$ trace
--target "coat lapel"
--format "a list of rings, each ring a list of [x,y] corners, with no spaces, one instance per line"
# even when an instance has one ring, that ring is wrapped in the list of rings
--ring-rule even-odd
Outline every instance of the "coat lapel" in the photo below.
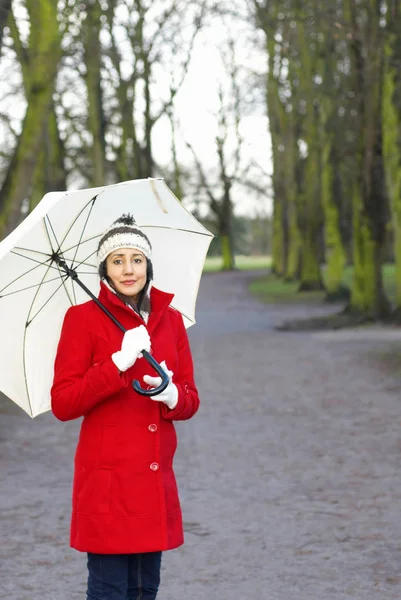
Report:
[[[174,295],[162,291],[152,286],[151,295],[151,310],[148,323],[148,329],[151,334],[155,330],[163,315],[171,303],[174,297]]]
[[[101,287],[99,295],[99,299],[113,315],[127,329],[146,324],[142,318],[131,308],[125,304],[101,281]],[[151,311],[147,327],[150,333],[154,331],[163,315],[173,299],[174,295],[162,291],[152,286],[150,297]]]

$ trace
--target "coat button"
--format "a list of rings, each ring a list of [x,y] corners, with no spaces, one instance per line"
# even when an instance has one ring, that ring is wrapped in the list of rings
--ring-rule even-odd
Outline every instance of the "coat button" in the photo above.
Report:
[[[157,471],[159,468],[159,464],[155,462],[154,462],[150,464],[150,469],[153,471]]]
[[[148,430],[151,432],[156,432],[158,428],[156,424],[151,424],[148,426]]]

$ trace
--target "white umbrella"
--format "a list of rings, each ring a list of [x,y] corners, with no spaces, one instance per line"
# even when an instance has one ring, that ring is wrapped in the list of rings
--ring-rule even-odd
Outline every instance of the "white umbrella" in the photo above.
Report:
[[[151,242],[155,286],[175,295],[172,305],[181,312],[187,327],[195,322],[195,306],[201,274],[212,235],[177,199],[162,179],[145,179],[131,181],[109,186],[68,192],[54,192],[47,194],[39,204],[27,217],[0,245],[0,390],[30,415],[34,417],[50,409],[50,393],[55,355],[64,315],[69,306],[86,302],[89,297],[60,266],[60,260],[77,273],[80,281],[97,297],[99,290],[96,256],[98,241],[107,227],[124,213],[131,213],[139,226],[145,230]]]

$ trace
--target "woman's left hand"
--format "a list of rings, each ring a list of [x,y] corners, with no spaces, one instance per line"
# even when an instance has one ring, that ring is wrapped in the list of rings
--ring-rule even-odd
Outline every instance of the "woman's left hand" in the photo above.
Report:
[[[150,400],[159,401],[165,403],[171,410],[175,408],[177,404],[178,400],[178,390],[176,385],[172,381],[172,377],[174,373],[167,368],[165,361],[162,361],[160,364],[163,369],[169,377],[169,383],[165,390],[159,394],[154,396],[150,396]],[[161,377],[153,377],[146,374],[143,378],[144,382],[154,388],[158,387],[162,381]]]

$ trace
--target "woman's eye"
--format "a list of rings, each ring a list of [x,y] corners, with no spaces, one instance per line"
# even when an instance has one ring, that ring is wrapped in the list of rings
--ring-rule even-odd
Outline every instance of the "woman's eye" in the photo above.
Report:
[[[138,258],[133,260],[135,261],[134,262],[138,264],[142,263],[142,259]]]

